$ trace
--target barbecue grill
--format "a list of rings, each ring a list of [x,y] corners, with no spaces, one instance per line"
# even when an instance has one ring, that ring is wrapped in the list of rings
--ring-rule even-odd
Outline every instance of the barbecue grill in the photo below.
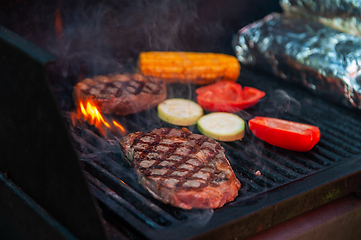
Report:
[[[120,135],[103,135],[93,126],[84,122],[75,123],[71,116],[75,106],[71,98],[71,91],[79,76],[62,72],[64,66],[63,55],[48,52],[49,45],[41,45],[42,39],[34,38],[24,33],[18,23],[0,19],[5,26],[0,26],[0,73],[2,77],[1,100],[1,144],[3,148],[0,164],[0,206],[19,223],[24,231],[34,239],[169,239],[170,234],[175,239],[243,239],[352,193],[359,193],[361,188],[361,116],[359,111],[351,110],[314,95],[307,90],[247,66],[243,66],[238,81],[242,86],[251,86],[266,92],[266,97],[253,107],[236,113],[246,121],[256,116],[269,116],[316,125],[321,129],[321,141],[309,152],[299,153],[274,147],[254,137],[247,127],[243,141],[221,142],[231,165],[242,185],[237,198],[220,209],[212,210],[184,210],[164,204],[155,199],[138,184],[135,170],[124,161],[118,142]],[[221,51],[232,54],[229,44],[232,32],[246,24],[262,17],[270,11],[279,11],[278,1],[270,1],[257,14],[240,17],[243,10],[235,10],[236,1],[227,1],[222,5],[217,1],[209,1],[199,7],[200,27],[206,21],[214,21],[208,16],[214,14],[214,6],[225,6],[217,14],[223,14],[223,35],[207,46],[201,36],[194,40],[195,32],[188,32],[191,40],[186,41],[185,35],[180,37],[185,43],[185,48],[193,50]],[[172,126],[158,120],[156,108],[123,117],[112,116],[129,132],[141,131],[148,132],[155,128]],[[180,97],[195,100],[194,91],[197,86],[176,84],[167,84],[168,97]],[[136,52],[133,48],[118,68],[134,70],[135,62],[131,60]],[[90,72],[89,65],[74,67],[82,77]],[[6,6],[19,11],[25,6],[27,11],[35,6],[20,5]],[[59,9],[58,5],[50,4],[55,13]],[[193,125],[188,130],[199,133]],[[41,28],[42,37],[48,36]],[[107,64],[100,72],[110,68]],[[250,3],[244,2],[248,8]]]

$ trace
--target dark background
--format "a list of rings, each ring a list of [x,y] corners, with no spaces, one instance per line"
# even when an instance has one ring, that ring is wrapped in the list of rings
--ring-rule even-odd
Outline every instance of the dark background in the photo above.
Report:
[[[115,71],[122,67],[127,66],[127,72],[134,65],[138,56],[141,51],[190,51],[219,52],[234,54],[231,45],[232,36],[242,27],[274,11],[282,11],[277,0],[155,0],[151,1],[141,0],[126,1],[122,0],[105,0],[101,1],[91,0],[70,0],[48,1],[34,1],[18,0],[16,1],[0,1],[0,24],[6,27],[57,56],[67,67],[67,74],[78,74],[83,71],[83,74],[98,74],[104,72]]]

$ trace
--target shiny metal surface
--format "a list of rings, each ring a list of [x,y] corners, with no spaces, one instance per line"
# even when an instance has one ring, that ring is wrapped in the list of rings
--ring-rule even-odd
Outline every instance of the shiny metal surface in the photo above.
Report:
[[[361,109],[361,39],[325,26],[320,23],[304,19],[290,17],[283,14],[275,13],[271,13],[262,19],[246,26],[239,30],[234,39],[233,46],[237,57],[241,63],[253,66],[271,72],[275,75],[285,80],[304,86],[315,93],[347,107]]]
[[[361,1],[357,0],[280,0],[280,5],[286,14],[289,15],[301,17],[320,22],[328,26],[353,35],[361,37]]]

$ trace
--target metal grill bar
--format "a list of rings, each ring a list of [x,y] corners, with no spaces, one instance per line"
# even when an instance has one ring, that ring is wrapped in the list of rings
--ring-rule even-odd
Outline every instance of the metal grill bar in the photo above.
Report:
[[[321,130],[321,140],[311,151],[304,153],[298,153],[272,146],[258,139],[246,127],[246,135],[242,141],[228,142],[220,142],[226,151],[227,156],[242,186],[235,201],[214,212],[218,214],[233,206],[243,207],[256,202],[258,197],[267,195],[299,180],[334,167],[361,155],[360,143],[350,140],[349,126],[357,122],[354,118],[338,112],[338,119],[331,119],[326,117],[334,114],[334,109],[323,106],[325,102],[318,99],[305,111],[301,110],[299,114],[284,113],[280,118],[317,125]],[[135,231],[141,231],[146,237],[154,239],[166,239],[166,232],[176,229],[182,229],[184,225],[192,219],[192,213],[186,210],[175,208],[157,201],[138,184],[135,170],[124,161],[117,139],[107,140],[98,136],[87,125],[74,127],[68,118],[69,128],[74,138],[76,148],[79,152],[84,170],[96,198],[120,220],[135,226]],[[129,132],[140,131],[149,131],[155,128],[173,126],[159,121],[155,108],[138,114],[117,118]],[[259,107],[236,113],[247,121],[256,115],[260,115]],[[191,125],[190,130],[194,132],[199,133],[195,127]],[[354,134],[361,133],[360,129],[356,128]],[[125,214],[132,215],[129,219]],[[241,210],[245,213],[250,210]],[[354,139],[361,138],[357,135]],[[260,171],[260,175],[255,174]]]

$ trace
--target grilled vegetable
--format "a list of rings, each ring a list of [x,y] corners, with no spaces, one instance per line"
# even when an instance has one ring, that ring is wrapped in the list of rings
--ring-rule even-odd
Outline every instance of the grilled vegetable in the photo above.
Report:
[[[245,128],[245,124],[242,118],[234,114],[230,113],[216,112],[218,113],[212,113],[202,116],[197,122],[197,126],[199,131],[204,135],[219,141],[230,141],[241,140],[244,136]]]
[[[311,150],[314,146],[320,139],[320,131],[318,127],[311,125],[273,118],[265,117],[256,117],[248,121],[249,127],[252,132],[255,136],[268,143],[275,146],[291,150],[296,151],[302,152]]]
[[[256,104],[261,98],[265,96],[264,92],[252,87],[246,87],[242,88],[240,84],[229,81],[223,81],[196,89],[197,97],[197,101],[205,110],[215,112],[229,112],[233,113],[252,106]]]
[[[164,121],[175,125],[184,126],[188,126],[196,124],[197,120],[203,115],[203,110],[201,106],[195,102],[190,100],[178,98],[169,99],[165,100],[159,104],[157,109],[158,111],[158,117]]]
[[[194,83],[195,84],[209,84],[217,81],[224,80],[236,81],[240,73],[240,62],[233,56],[224,54],[214,53],[179,52],[141,52],[139,59],[139,70],[145,75],[158,77],[167,82]]]

